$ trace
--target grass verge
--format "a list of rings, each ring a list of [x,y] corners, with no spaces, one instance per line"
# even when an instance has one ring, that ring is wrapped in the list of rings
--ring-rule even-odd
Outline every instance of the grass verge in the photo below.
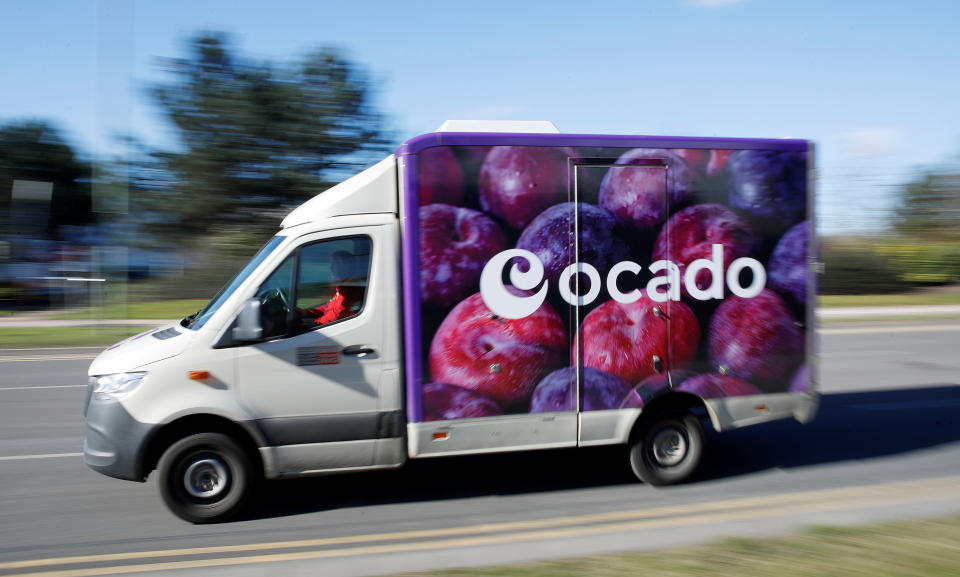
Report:
[[[884,294],[880,295],[820,295],[817,300],[820,307],[849,307],[872,306],[897,306],[920,305],[960,305],[960,294]]]
[[[134,326],[112,327],[92,326],[94,327],[68,327],[46,328],[8,327],[0,328],[0,348],[60,347],[75,346],[108,346],[126,338],[144,331],[152,327],[138,327]]]
[[[681,548],[652,553],[617,554],[577,558],[521,565],[435,571],[404,575],[459,577],[633,577],[640,574],[646,577],[797,577],[822,576],[841,577],[867,576],[874,577],[944,577],[960,575],[960,517],[941,520],[902,522],[855,528],[816,527],[796,536],[762,539],[728,539],[712,545]]]
[[[175,300],[112,305],[96,308],[74,310],[52,315],[48,318],[59,320],[83,320],[92,319],[103,320],[126,319],[180,319],[196,312],[205,306],[208,301],[204,299],[181,299]]]

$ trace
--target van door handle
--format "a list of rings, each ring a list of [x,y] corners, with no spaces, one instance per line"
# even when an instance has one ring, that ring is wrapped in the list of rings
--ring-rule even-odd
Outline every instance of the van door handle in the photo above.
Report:
[[[354,345],[346,347],[342,351],[344,355],[354,355],[360,357],[365,356],[369,354],[373,354],[375,351],[374,349],[363,345]]]

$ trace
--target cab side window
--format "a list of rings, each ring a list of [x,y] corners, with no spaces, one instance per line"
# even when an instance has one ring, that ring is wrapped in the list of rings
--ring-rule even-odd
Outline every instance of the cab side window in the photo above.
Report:
[[[300,247],[281,264],[257,290],[256,297],[260,302],[262,336],[266,339],[295,334],[357,315],[362,311],[367,290],[371,257],[371,239],[365,235],[325,240]]]
[[[362,310],[367,290],[371,256],[371,241],[369,237],[359,236],[323,241],[302,247],[296,285],[296,316],[300,331],[356,316]]]

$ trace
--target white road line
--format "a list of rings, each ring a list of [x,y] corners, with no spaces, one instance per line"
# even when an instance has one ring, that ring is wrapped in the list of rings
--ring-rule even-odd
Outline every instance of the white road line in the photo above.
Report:
[[[28,455],[6,456],[0,456],[0,461],[7,461],[28,460],[57,458],[74,457],[78,457],[83,455],[83,453],[60,453],[58,454],[48,454]]]
[[[0,387],[0,391],[5,390],[22,390],[45,389],[51,389],[74,388],[83,388],[88,386],[86,385],[52,385],[50,386],[33,386],[11,387]]]
[[[7,362],[37,362],[54,361],[77,360],[93,360],[98,355],[84,354],[78,354],[76,355],[44,356],[14,356],[6,357],[0,356],[0,363]]]
[[[106,347],[98,346],[71,346],[69,347],[44,347],[22,348],[16,348],[2,349],[6,351],[15,351],[19,352],[28,351],[36,351],[40,352],[47,351],[72,350],[93,350],[102,351]]]
[[[924,332],[939,332],[960,331],[960,324],[950,324],[948,325],[923,325],[875,327],[826,328],[822,328],[817,331],[819,334],[834,335],[869,334]]]

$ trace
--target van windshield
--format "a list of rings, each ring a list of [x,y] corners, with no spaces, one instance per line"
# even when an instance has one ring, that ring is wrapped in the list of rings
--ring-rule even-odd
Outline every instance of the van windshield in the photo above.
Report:
[[[198,330],[203,326],[232,294],[261,263],[286,239],[282,236],[275,236],[263,246],[244,268],[235,275],[232,280],[223,287],[204,308],[191,317],[187,317],[181,324],[189,329]]]

